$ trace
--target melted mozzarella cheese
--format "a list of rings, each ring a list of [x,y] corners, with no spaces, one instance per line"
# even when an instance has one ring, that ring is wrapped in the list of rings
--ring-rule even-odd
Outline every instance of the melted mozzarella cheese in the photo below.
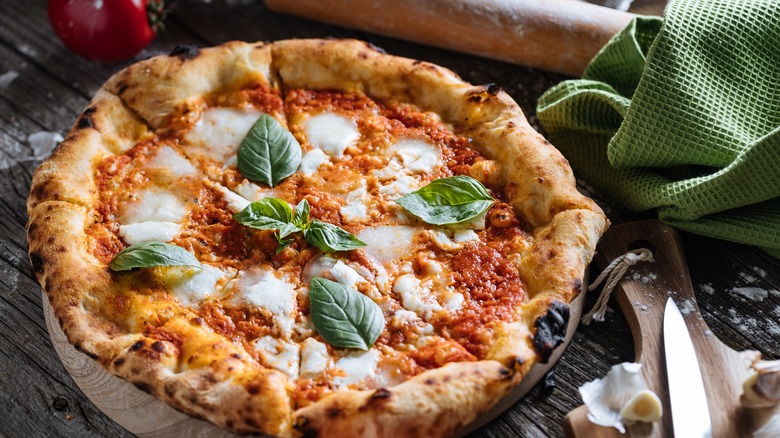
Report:
[[[162,221],[147,221],[128,224],[119,226],[119,233],[126,243],[133,245],[139,243],[153,241],[168,242],[179,233],[180,228],[180,224]]]
[[[203,269],[199,270],[192,269],[185,272],[182,276],[170,277],[165,279],[168,292],[173,295],[183,304],[187,306],[195,306],[210,296],[214,295],[217,291],[217,282],[228,274],[218,268],[202,263]]]
[[[419,230],[413,227],[401,225],[394,226],[390,225],[387,226],[379,226],[372,228],[367,228],[360,232],[357,237],[368,245],[362,248],[365,253],[380,263],[384,265],[388,264],[403,257],[411,255],[412,242],[415,235]]]
[[[312,378],[316,377],[326,370],[330,361],[326,344],[323,343],[313,338],[308,338],[302,343],[301,355],[300,373],[302,377]]]
[[[313,277],[325,277],[332,267],[337,263],[336,259],[326,254],[321,254],[310,261],[306,266],[304,270],[303,279],[307,285]]]
[[[329,162],[329,156],[321,149],[313,149],[313,150],[306,152],[302,157],[299,169],[306,175],[311,175],[317,171],[321,165]]]
[[[180,155],[172,148],[168,146],[163,146],[158,151],[154,158],[147,163],[146,167],[157,170],[169,172],[174,176],[180,178],[192,176],[196,173],[195,167],[185,158]]]
[[[402,165],[397,158],[392,158],[384,168],[372,170],[372,174],[376,177],[381,181],[388,181],[396,178],[404,173],[404,170]]]
[[[255,347],[262,355],[265,363],[269,366],[288,375],[290,378],[297,378],[299,374],[300,356],[300,346],[296,343],[285,342],[277,339],[272,336],[265,336],[255,341]]]
[[[442,306],[434,300],[428,296],[429,292],[414,275],[408,274],[397,277],[393,290],[401,296],[402,305],[406,309],[415,313],[423,319],[429,319],[434,312],[442,310]]]
[[[444,302],[444,307],[452,311],[457,311],[461,309],[463,305],[465,299],[463,294],[459,292],[453,292]]]
[[[414,173],[421,173],[430,174],[441,162],[441,154],[438,148],[421,140],[406,139],[400,141],[391,147],[390,152],[399,157],[405,169]]]
[[[341,371],[344,375],[333,376],[333,383],[338,387],[349,385],[357,384],[367,379],[373,378],[376,374],[376,368],[381,356],[380,352],[374,348],[367,351],[359,353],[350,353],[341,358],[334,364],[333,368]]]
[[[350,222],[358,222],[367,221],[371,219],[368,213],[368,207],[366,203],[369,198],[365,185],[362,185],[361,187],[348,193],[347,198],[347,205],[340,208],[340,213],[345,221]]]
[[[274,323],[284,336],[290,336],[295,320],[294,312],[297,302],[297,295],[293,285],[282,279],[276,277],[273,272],[262,269],[241,273],[236,283],[236,294],[233,299],[236,304],[242,304],[257,307],[272,315]]]
[[[225,187],[217,182],[212,185],[220,192],[227,203],[228,207],[233,213],[237,213],[245,209],[250,203],[250,201],[239,195],[229,190]]]
[[[185,203],[181,199],[171,192],[163,189],[155,188],[148,188],[139,192],[136,200],[127,204],[124,209],[122,216],[122,222],[127,224],[131,223],[151,221],[176,222],[181,222],[187,213],[187,208]]]
[[[420,183],[417,179],[409,175],[402,175],[391,183],[380,187],[379,192],[387,196],[388,199],[393,200],[410,193],[414,191],[419,187]]]
[[[247,200],[253,202],[264,198],[277,196],[275,190],[263,188],[245,179],[234,188],[235,192]]]
[[[346,117],[332,113],[323,113],[308,118],[304,123],[304,128],[306,132],[309,143],[314,147],[322,150],[331,157],[338,158],[342,158],[345,149],[359,138],[359,132],[357,128],[357,124],[352,120]]]
[[[220,162],[224,161],[236,153],[238,147],[262,113],[255,111],[247,111],[225,108],[211,108],[206,110],[196,124],[184,137],[186,142],[196,147],[202,153]]]
[[[441,230],[429,230],[428,235],[431,240],[436,246],[445,251],[456,251],[464,246],[466,243],[479,240],[479,236],[475,231],[467,229],[455,230],[452,238],[445,232]]]
[[[366,282],[365,278],[352,268],[344,263],[339,259],[329,270],[335,281],[355,290],[358,283]]]

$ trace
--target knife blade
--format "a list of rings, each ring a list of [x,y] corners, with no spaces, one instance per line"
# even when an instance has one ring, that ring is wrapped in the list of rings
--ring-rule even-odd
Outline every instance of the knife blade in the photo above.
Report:
[[[664,316],[663,333],[664,347],[674,434],[676,438],[712,437],[712,426],[705,389],[697,356],[687,327],[681,312],[671,297],[666,302]]]

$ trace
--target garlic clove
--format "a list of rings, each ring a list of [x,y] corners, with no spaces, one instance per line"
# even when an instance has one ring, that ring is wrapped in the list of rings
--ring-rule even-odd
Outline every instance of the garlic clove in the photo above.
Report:
[[[641,364],[633,363],[622,363],[612,367],[604,378],[585,383],[578,389],[589,411],[588,419],[595,424],[618,429],[621,433],[625,433],[625,429],[620,412],[623,407],[638,393],[648,388],[640,374]]]
[[[660,420],[663,413],[662,403],[658,396],[651,390],[646,389],[639,392],[630,400],[624,405],[620,412],[621,417],[625,420],[639,421],[648,423]]]

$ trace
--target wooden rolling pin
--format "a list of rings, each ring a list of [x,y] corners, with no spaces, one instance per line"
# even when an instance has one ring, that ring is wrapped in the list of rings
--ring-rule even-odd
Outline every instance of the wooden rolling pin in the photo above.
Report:
[[[616,33],[623,29],[635,15],[574,0],[266,0],[267,6],[272,10],[366,31],[560,73],[580,76],[591,59]]]

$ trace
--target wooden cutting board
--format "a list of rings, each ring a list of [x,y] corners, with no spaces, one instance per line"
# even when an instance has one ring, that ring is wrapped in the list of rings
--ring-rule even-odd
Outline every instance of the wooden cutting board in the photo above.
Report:
[[[211,424],[178,411],[151,395],[142,391],[127,381],[111,374],[89,357],[75,349],[67,340],[59,325],[46,295],[42,293],[42,300],[45,319],[52,342],[64,366],[75,382],[92,403],[113,420],[132,433],[142,438],[239,437],[234,434]],[[535,365],[524,380],[495,406],[461,431],[458,436],[463,436],[476,430],[491,421],[517,402],[538,382],[557,361],[571,340],[580,319],[584,300],[584,292],[571,303],[571,312],[565,342],[555,350],[548,363]]]
[[[607,231],[600,243],[597,264],[602,268],[617,257],[632,249],[644,247],[654,251],[654,262],[641,262],[630,269],[615,290],[617,301],[632,331],[636,356],[635,361],[642,364],[642,374],[648,385],[663,401],[664,411],[662,422],[651,424],[639,424],[629,429],[629,437],[673,437],[671,416],[664,359],[662,333],[664,308],[668,298],[672,297],[682,312],[690,333],[702,372],[715,438],[747,437],[766,422],[772,414],[780,409],[745,409],[739,402],[743,382],[750,372],[740,354],[719,341],[703,319],[696,301],[679,235],[676,230],[656,220],[650,220],[616,226]],[[564,421],[565,436],[576,438],[625,437],[615,429],[595,425],[587,419],[587,407],[581,406],[568,414]],[[685,421],[684,417],[673,421]]]

